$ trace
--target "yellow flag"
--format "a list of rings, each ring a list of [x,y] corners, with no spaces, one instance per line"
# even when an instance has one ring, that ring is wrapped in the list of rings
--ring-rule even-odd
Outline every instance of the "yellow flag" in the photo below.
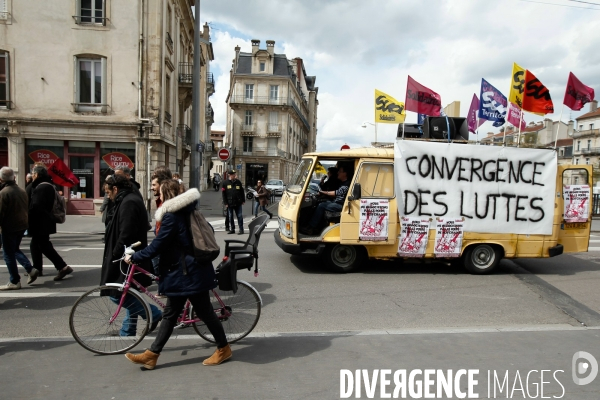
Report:
[[[404,122],[406,114],[405,109],[405,104],[382,92],[376,89],[375,90],[375,123],[389,123],[398,124]]]
[[[513,66],[511,78],[511,83],[509,97],[510,102],[517,105],[521,109],[522,107],[522,100],[524,91],[525,73],[525,69],[524,69],[515,63],[513,63]]]

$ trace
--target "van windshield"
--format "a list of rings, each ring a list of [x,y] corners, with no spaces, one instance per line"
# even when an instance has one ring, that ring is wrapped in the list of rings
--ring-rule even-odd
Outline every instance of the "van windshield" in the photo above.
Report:
[[[303,159],[298,166],[292,177],[288,186],[287,190],[293,193],[300,193],[305,184],[305,183],[309,176],[309,173],[312,167],[313,161],[310,159]]]

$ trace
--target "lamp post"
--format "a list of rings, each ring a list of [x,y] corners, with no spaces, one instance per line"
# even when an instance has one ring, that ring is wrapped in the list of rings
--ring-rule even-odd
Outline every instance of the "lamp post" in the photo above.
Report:
[[[375,143],[377,143],[377,124],[371,123],[366,121],[362,123],[362,128],[367,128],[367,124],[374,126],[375,138],[374,144]]]

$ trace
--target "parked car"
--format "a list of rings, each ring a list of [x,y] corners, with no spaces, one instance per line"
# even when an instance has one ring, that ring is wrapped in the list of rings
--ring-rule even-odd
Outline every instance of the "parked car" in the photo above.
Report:
[[[282,180],[274,179],[270,179],[265,185],[266,188],[271,191],[272,194],[277,195],[282,195],[284,190],[285,190],[285,186]]]

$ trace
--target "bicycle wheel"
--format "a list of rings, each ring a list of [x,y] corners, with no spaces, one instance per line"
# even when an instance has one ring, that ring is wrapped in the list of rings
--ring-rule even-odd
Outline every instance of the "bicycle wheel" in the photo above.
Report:
[[[71,310],[69,320],[71,334],[80,345],[91,352],[104,355],[121,353],[135,347],[144,337],[148,332],[149,324],[145,316],[150,314],[149,308],[138,293],[129,291],[128,295],[140,303],[137,312],[129,312],[128,327],[122,327],[128,312],[123,306],[111,324],[110,319],[115,315],[118,305],[114,303],[108,293],[112,293],[120,298],[122,292],[108,286],[100,286],[85,293],[76,301]],[[121,336],[121,328],[128,328],[130,336]]]
[[[260,298],[251,285],[238,281],[238,291],[234,295],[233,291],[221,291],[216,287],[211,294],[211,301],[217,315],[220,319],[224,329],[228,342],[233,343],[240,340],[249,334],[255,327],[259,319],[261,311],[261,303]],[[215,343],[214,338],[204,323],[200,321],[193,324],[194,329],[202,338],[211,343]],[[213,293],[216,293],[225,305],[225,307],[231,315],[225,318],[225,312]]]

